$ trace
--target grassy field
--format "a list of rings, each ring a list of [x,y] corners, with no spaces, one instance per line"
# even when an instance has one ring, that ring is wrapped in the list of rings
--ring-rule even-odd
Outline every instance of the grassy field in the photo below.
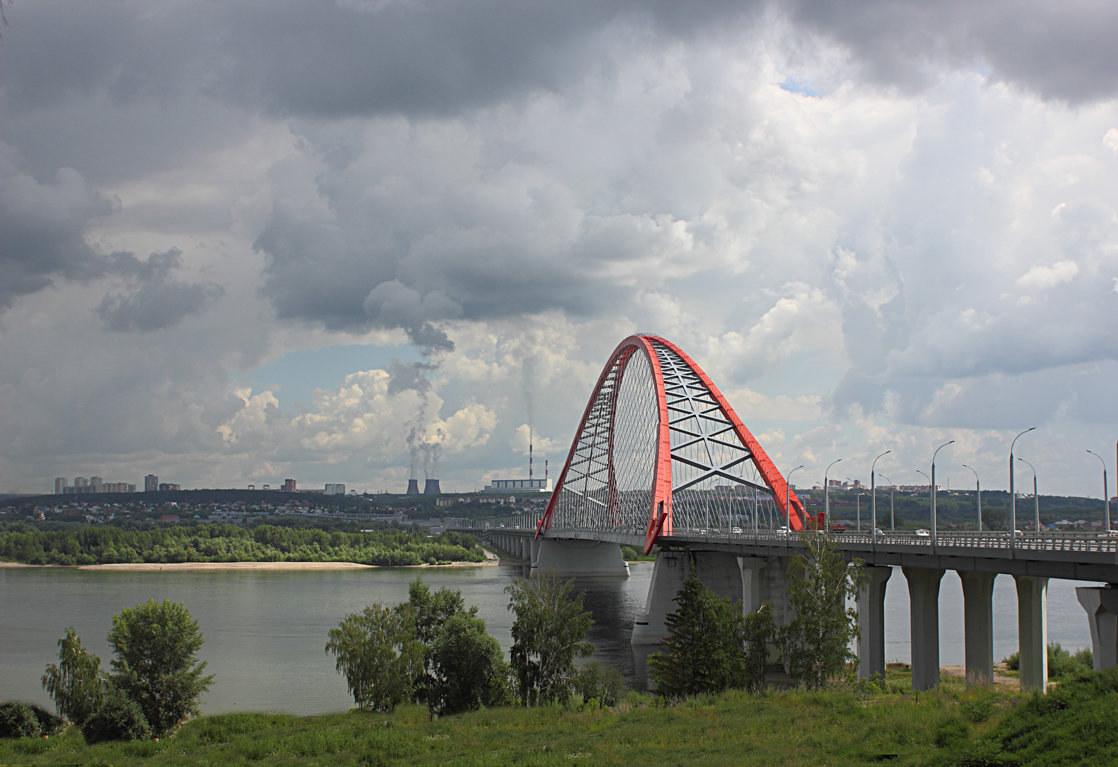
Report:
[[[859,765],[882,760],[902,766],[957,763],[964,747],[1007,715],[1015,697],[986,692],[968,692],[947,684],[938,691],[915,696],[902,692],[866,694],[853,690],[812,693],[786,691],[757,696],[734,692],[667,705],[648,696],[633,695],[612,709],[585,708],[496,709],[430,721],[424,708],[409,705],[391,714],[350,713],[304,718],[271,714],[238,714],[204,717],[187,724],[174,736],[157,742],[112,743],[88,747],[74,730],[49,739],[0,740],[0,765],[315,765],[634,765],[797,765],[808,764]]]
[[[74,728],[54,738],[0,739],[0,765],[216,765],[469,765],[701,765],[861,765],[884,762],[894,765],[965,765],[971,767],[1010,765],[1118,765],[1118,729],[1112,725],[1118,706],[1118,668],[1055,685],[1046,696],[1024,696],[997,690],[965,690],[960,680],[947,680],[936,690],[914,695],[898,675],[890,675],[885,690],[852,688],[814,692],[787,690],[752,696],[738,691],[671,704],[644,694],[631,694],[615,708],[502,708],[429,721],[426,708],[406,706],[389,715],[358,712],[303,718],[276,714],[235,714],[204,717],[186,724],[175,736],[158,741],[124,742],[87,746]]]

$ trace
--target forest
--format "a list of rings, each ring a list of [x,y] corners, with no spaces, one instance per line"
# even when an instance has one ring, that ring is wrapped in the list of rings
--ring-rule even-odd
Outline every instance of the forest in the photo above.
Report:
[[[350,532],[263,525],[250,529],[228,524],[172,526],[148,530],[128,530],[110,526],[89,525],[42,529],[23,523],[0,524],[0,560],[39,565],[81,565],[127,563],[240,562],[296,561],[305,562],[348,562],[386,566],[404,566],[450,562],[481,562],[486,557],[473,536],[450,532],[431,537],[418,529],[387,527],[370,531]]]

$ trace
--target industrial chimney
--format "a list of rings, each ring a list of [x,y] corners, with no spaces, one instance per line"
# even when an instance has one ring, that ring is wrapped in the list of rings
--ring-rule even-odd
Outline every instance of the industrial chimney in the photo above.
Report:
[[[441,493],[440,489],[439,480],[428,478],[425,483],[425,487],[423,493],[425,495],[438,495]]]
[[[417,478],[412,478],[414,479],[410,479],[407,488],[406,495],[411,496],[416,495],[414,496],[420,495],[420,492]]]

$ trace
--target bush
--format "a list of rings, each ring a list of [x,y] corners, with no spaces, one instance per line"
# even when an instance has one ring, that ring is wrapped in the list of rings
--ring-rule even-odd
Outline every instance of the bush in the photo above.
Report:
[[[498,642],[487,633],[484,621],[470,613],[459,612],[450,617],[428,650],[428,656],[431,662],[431,679],[428,706],[432,714],[442,715],[511,703],[510,668],[504,660]]]
[[[1059,643],[1051,643],[1047,646],[1048,674],[1050,679],[1058,679],[1075,677],[1093,670],[1093,655],[1090,649],[1081,649],[1073,655],[1063,649]],[[1009,671],[1020,671],[1020,660],[1018,652],[1014,652],[1004,660]]]
[[[574,685],[576,691],[582,698],[583,704],[588,704],[592,701],[596,701],[599,707],[611,707],[616,705],[626,690],[626,683],[621,673],[616,667],[596,661],[591,661],[585,665],[577,672]]]
[[[87,743],[91,744],[113,740],[138,740],[150,738],[152,732],[140,706],[137,702],[126,697],[120,689],[112,687],[106,691],[99,709],[91,714],[79,727]]]
[[[16,702],[0,703],[0,737],[9,738],[18,738],[39,737],[41,732],[39,720],[31,706]]]

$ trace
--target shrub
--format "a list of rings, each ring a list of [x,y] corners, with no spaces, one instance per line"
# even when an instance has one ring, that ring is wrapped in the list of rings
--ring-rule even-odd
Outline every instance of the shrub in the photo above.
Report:
[[[596,700],[599,707],[611,707],[616,705],[626,690],[625,680],[621,673],[615,666],[595,661],[591,661],[580,668],[576,675],[574,684],[576,692],[581,696],[584,705]]]
[[[487,633],[484,621],[470,613],[459,612],[450,617],[428,650],[428,656],[431,662],[431,679],[428,706],[433,714],[442,715],[511,703],[509,679],[511,669],[504,660],[498,642]]]
[[[13,702],[0,704],[0,737],[9,738],[39,737],[41,731],[39,720],[31,706],[23,703]]]
[[[106,692],[99,708],[80,724],[80,728],[87,743],[91,744],[113,740],[135,740],[148,739],[153,733],[139,704],[135,701],[128,698],[119,688],[111,687]]]

